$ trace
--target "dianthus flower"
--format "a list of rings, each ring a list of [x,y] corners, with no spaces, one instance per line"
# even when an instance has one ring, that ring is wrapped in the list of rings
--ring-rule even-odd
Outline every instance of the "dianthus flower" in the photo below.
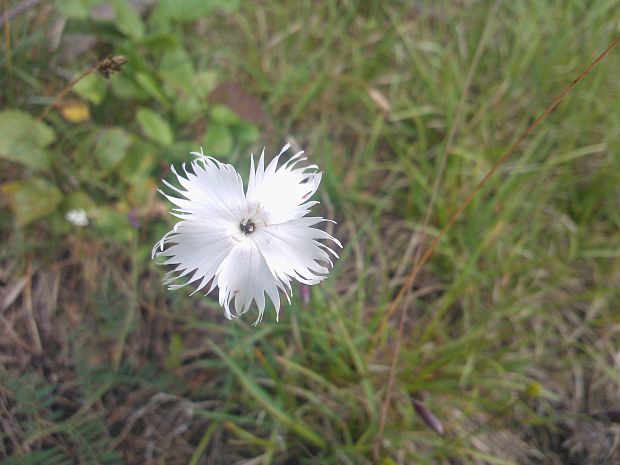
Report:
[[[248,186],[245,192],[242,179],[234,167],[202,154],[193,152],[196,158],[191,164],[191,172],[184,163],[182,175],[172,168],[180,185],[179,189],[164,181],[165,185],[182,196],[176,197],[162,193],[177,207],[171,212],[181,219],[153,248],[153,257],[162,257],[161,264],[174,266],[164,281],[172,290],[195,282],[195,292],[205,289],[207,294],[219,287],[219,303],[223,306],[228,319],[246,313],[254,300],[259,312],[255,325],[262,320],[265,307],[265,293],[275,306],[277,321],[280,308],[280,290],[284,293],[290,303],[292,279],[311,286],[325,279],[333,263],[330,256],[339,257],[333,249],[321,241],[327,241],[342,247],[338,240],[315,225],[328,221],[321,217],[306,216],[317,202],[309,200],[319,187],[322,175],[316,165],[299,166],[305,159],[299,151],[278,168],[280,157],[290,148],[288,143],[265,169],[263,150],[256,168],[252,156]]]

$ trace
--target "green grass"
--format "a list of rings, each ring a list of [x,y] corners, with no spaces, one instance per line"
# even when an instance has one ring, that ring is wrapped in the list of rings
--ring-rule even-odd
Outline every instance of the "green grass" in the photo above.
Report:
[[[91,117],[80,125],[64,120],[55,109],[45,120],[56,138],[46,143],[19,140],[2,162],[1,281],[7,307],[0,322],[0,463],[371,464],[397,331],[398,313],[384,323],[386,311],[412,267],[423,233],[434,238],[469,192],[525,128],[619,33],[620,1],[433,2],[254,2],[193,17],[191,12],[158,8],[116,23],[63,8],[69,17],[57,49],[46,38],[62,13],[41,5],[11,20],[11,61],[3,48],[1,108],[19,110],[36,118],[68,81],[107,53],[127,55],[129,63],[108,81],[92,75],[71,96],[89,102]],[[617,359],[620,283],[620,56],[616,49],[587,77],[486,185],[444,239],[419,276],[407,302],[403,345],[378,464],[613,464],[620,457],[612,445],[618,431],[589,415],[617,407],[620,379]],[[253,317],[229,322],[215,300],[161,287],[162,270],[149,261],[150,248],[172,223],[165,200],[154,192],[170,163],[179,163],[200,147],[247,172],[249,151],[276,152],[289,137],[325,172],[317,211],[338,221],[333,232],[345,245],[329,280],[312,288],[311,302],[303,305],[298,292],[277,323],[271,311],[255,329]],[[232,113],[209,96],[218,85],[230,84],[256,101]],[[412,399],[419,399],[443,424],[445,435],[435,434],[416,411]],[[78,230],[63,219],[66,210],[85,207],[92,225]],[[88,32],[96,42],[87,51],[75,51],[74,32]],[[16,159],[17,148],[42,151],[41,165]],[[437,189],[428,226],[423,221],[436,183]],[[251,121],[258,105],[268,119]]]

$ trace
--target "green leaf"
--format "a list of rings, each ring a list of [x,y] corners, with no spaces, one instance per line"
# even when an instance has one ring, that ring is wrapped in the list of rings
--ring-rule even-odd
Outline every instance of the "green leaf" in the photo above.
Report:
[[[326,446],[325,440],[300,419],[289,416],[288,413],[275,403],[270,397],[253,379],[248,376],[244,370],[221,350],[217,345],[207,338],[207,341],[211,348],[226,364],[239,381],[248,394],[254,398],[266,411],[282,424],[288,427],[300,436],[316,446],[322,448]]]
[[[67,194],[63,200],[63,209],[67,210],[74,209],[85,209],[88,213],[88,210],[95,207],[95,203],[85,192],[81,191],[76,191],[69,194]]]
[[[240,142],[245,144],[249,144],[257,141],[260,137],[260,132],[258,128],[255,124],[243,122],[236,125],[232,128],[236,140]]]
[[[73,90],[80,96],[96,105],[98,105],[103,99],[105,95],[107,87],[104,77],[99,74],[93,73],[80,80],[74,85]]]
[[[50,165],[49,153],[44,149],[54,142],[56,137],[52,128],[42,122],[38,122],[28,113],[17,110],[8,110],[0,112],[0,157],[37,169],[48,169]]]
[[[127,205],[123,203],[119,203],[114,206],[102,206],[94,209],[90,212],[93,218],[94,227],[99,231],[107,238],[113,242],[121,244],[127,244],[133,239],[135,232],[130,223],[128,215],[129,209]]]
[[[149,97],[148,93],[130,76],[124,73],[120,73],[110,80],[112,89],[116,96],[122,99],[134,99],[140,101],[147,101]]]
[[[131,137],[125,130],[119,127],[104,129],[99,133],[95,148],[95,155],[101,167],[107,172],[112,171],[123,159],[131,142]]]
[[[173,140],[173,134],[168,122],[166,121],[153,110],[146,108],[140,108],[137,113],[137,118],[144,132],[149,138],[158,143],[165,146],[169,146]]]
[[[68,18],[82,20],[88,19],[92,7],[98,4],[102,0],[55,0],[55,6],[56,10]]]
[[[196,75],[194,80],[193,87],[193,92],[195,92],[196,96],[200,98],[207,98],[212,91],[216,88],[217,82],[217,73],[214,71],[203,71]]]
[[[144,24],[140,16],[129,1],[125,0],[112,0],[111,3],[115,13],[115,25],[118,30],[127,36],[133,39],[140,39],[144,36],[145,28]]]
[[[165,367],[169,370],[174,370],[180,367],[181,363],[181,359],[183,352],[183,335],[176,333],[172,335],[170,340],[168,353],[165,358],[164,363]]]
[[[228,107],[224,105],[219,104],[213,106],[211,113],[211,117],[213,121],[223,124],[228,125],[233,125],[239,123],[241,119],[233,110]]]
[[[24,226],[40,218],[42,218],[54,212],[62,199],[62,194],[57,187],[40,178],[34,178],[24,181],[16,181],[2,185],[2,191],[10,197],[10,205],[19,226]]]
[[[176,99],[174,106],[174,113],[178,121],[185,123],[197,118],[205,113],[205,104],[198,99],[192,96],[184,96],[186,97]]]
[[[184,91],[188,93],[192,91],[195,74],[194,64],[188,53],[182,47],[163,53],[162,59],[159,68],[159,73],[163,81],[168,85],[175,89]]]
[[[172,164],[173,163],[186,162],[190,153],[195,152],[200,150],[200,146],[198,146],[195,142],[188,140],[181,140],[176,142],[166,150],[164,156],[166,161]]]
[[[135,74],[135,79],[146,92],[160,103],[166,107],[170,106],[169,105],[168,100],[163,91],[160,85],[154,77],[149,74],[145,72],[139,72]]]
[[[233,145],[233,138],[228,126],[217,122],[210,122],[204,139],[204,145],[205,153],[215,155],[228,155],[232,151]]]
[[[152,32],[141,40],[141,45],[147,47],[150,51],[154,52],[158,52],[168,50],[173,50],[179,46],[179,40],[177,36],[173,34],[169,33],[161,32]],[[149,19],[150,22],[152,22],[153,18],[152,15]]]
[[[198,19],[211,13],[218,8],[228,12],[235,11],[239,6],[239,0],[160,0],[157,10],[159,15],[173,20],[182,21],[190,21]]]
[[[150,141],[143,138],[134,138],[133,142],[130,146],[125,157],[117,168],[120,177],[128,184],[139,182],[143,179],[149,177],[151,172],[157,164],[156,160],[159,149],[157,145]]]
[[[149,16],[149,31],[154,34],[172,34],[174,30],[171,18],[167,14],[160,6],[158,2],[158,6],[153,9]]]

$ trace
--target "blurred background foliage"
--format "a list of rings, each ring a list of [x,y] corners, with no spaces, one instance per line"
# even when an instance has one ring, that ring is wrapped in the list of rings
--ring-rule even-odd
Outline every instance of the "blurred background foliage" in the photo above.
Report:
[[[398,313],[386,313],[426,237],[434,237],[472,187],[551,99],[620,33],[620,4],[617,0],[523,1],[380,1],[96,0],[3,0],[0,109],[0,230],[4,244],[0,253],[0,463],[5,464],[333,464],[615,464],[620,460],[618,406],[620,402],[620,111],[620,61],[616,50],[565,101],[488,184],[441,244],[408,295],[406,327],[395,389],[383,434],[378,438]],[[303,149],[325,172],[319,213],[339,221],[333,232],[346,245],[328,282],[299,290],[277,325],[269,313],[258,328],[249,327],[254,318],[226,321],[216,299],[166,291],[161,284],[162,272],[149,261],[152,245],[175,223],[157,189],[169,173],[200,149],[247,172],[249,151],[275,154],[286,141]],[[118,73],[101,72],[92,67],[106,57],[126,57]],[[424,214],[432,201],[430,221],[424,225]]]

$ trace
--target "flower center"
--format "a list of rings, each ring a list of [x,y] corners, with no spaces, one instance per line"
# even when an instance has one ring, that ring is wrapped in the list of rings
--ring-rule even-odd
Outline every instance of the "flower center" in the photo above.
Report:
[[[255,228],[255,223],[251,220],[246,218],[241,221],[239,227],[240,227],[240,231],[246,235],[248,235],[254,232]]]

